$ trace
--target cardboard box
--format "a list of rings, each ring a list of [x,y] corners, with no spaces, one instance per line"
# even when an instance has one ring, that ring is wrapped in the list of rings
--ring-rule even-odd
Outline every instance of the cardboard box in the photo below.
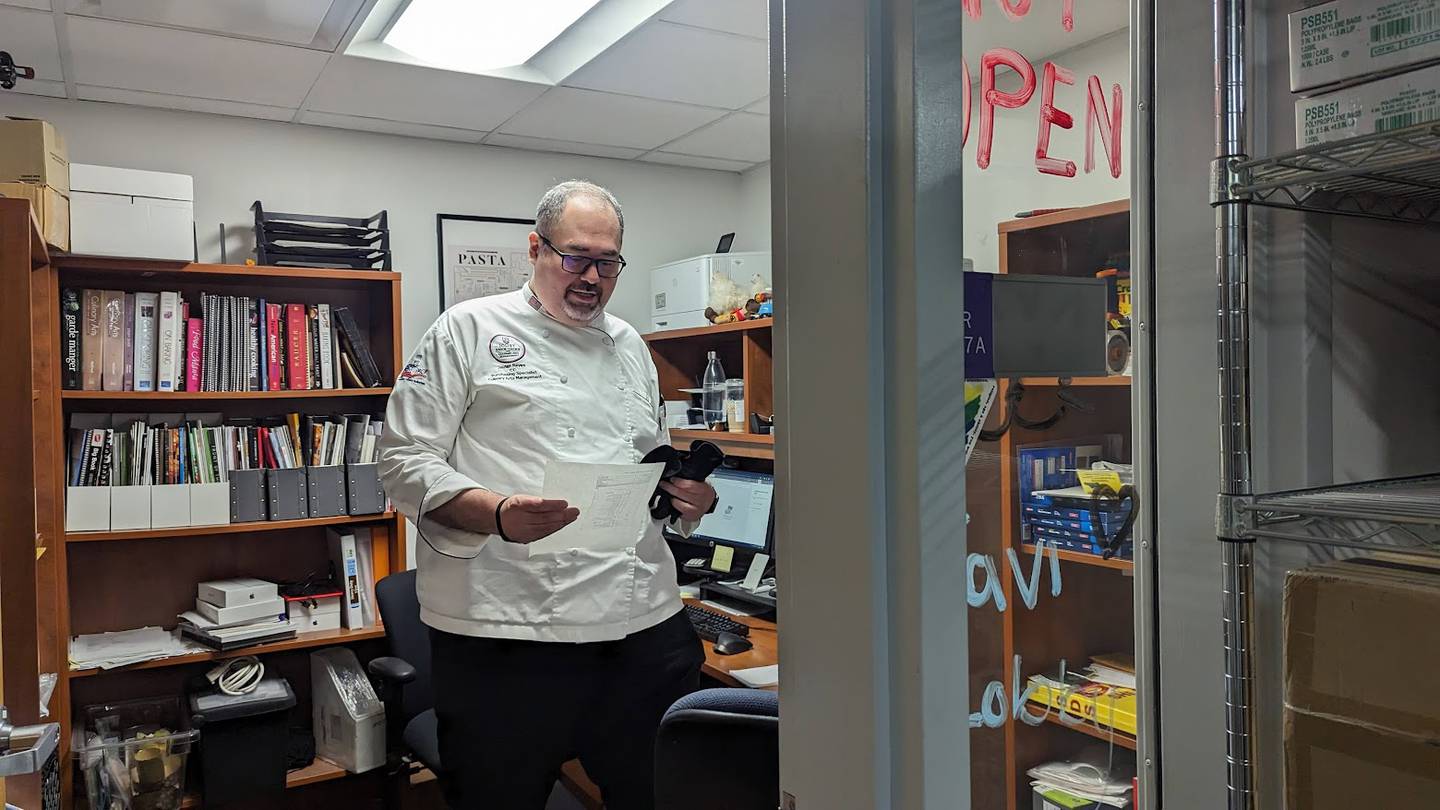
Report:
[[[1440,807],[1440,689],[1435,689],[1435,673],[1440,671],[1440,573],[1435,562],[1397,554],[1385,554],[1369,560],[1331,563],[1293,572],[1286,579],[1284,602],[1286,808],[1292,810],[1350,810],[1356,807],[1391,808]]]
[[[68,199],[52,187],[28,183],[18,183],[0,182],[0,197],[28,199],[39,221],[44,240],[50,246],[62,251],[70,251],[70,204]]]
[[[1291,91],[1295,92],[1360,80],[1378,73],[1394,72],[1440,59],[1440,0],[1334,0],[1288,14]]]
[[[1392,76],[1307,99],[1296,100],[1295,109],[1296,144],[1300,147],[1400,129],[1417,124],[1440,120],[1440,65]]]
[[[52,125],[43,121],[13,118],[0,119],[0,182],[19,182],[50,186],[63,196],[68,196],[70,189],[70,165],[64,141]]]
[[[270,600],[254,602],[246,602],[227,607],[219,607],[203,600],[196,599],[196,611],[206,619],[221,626],[228,626],[248,622],[285,618],[287,612],[284,600],[277,596]]]
[[[72,253],[192,261],[195,256],[193,206],[193,179],[187,175],[75,164],[71,168],[71,231]]]
[[[254,578],[242,577],[230,579],[202,582],[197,585],[197,599],[219,607],[227,607],[256,602],[269,602],[279,597],[278,587],[275,583]]]

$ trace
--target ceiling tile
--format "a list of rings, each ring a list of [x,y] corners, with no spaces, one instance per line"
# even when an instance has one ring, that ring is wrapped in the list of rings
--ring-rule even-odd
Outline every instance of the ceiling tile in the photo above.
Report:
[[[67,98],[67,91],[64,82],[38,80],[20,81],[13,92],[52,97],[57,98]]]
[[[478,143],[486,133],[479,131],[401,122],[369,117],[307,111],[301,115],[300,121],[306,124],[378,133],[472,143]]]
[[[308,110],[380,118],[479,131],[491,131],[546,90],[543,85],[465,74],[349,56],[336,56],[325,69],[305,104]]]
[[[742,172],[752,167],[753,163],[666,153],[662,152],[651,152],[640,159],[648,162],[705,169],[736,172]]]
[[[659,15],[660,19],[676,23],[722,31],[764,39],[768,38],[768,9],[766,0],[727,0],[720,2],[713,0],[677,0]]]
[[[134,105],[269,120],[290,121],[296,109],[213,99],[208,99],[84,85],[77,85],[77,95],[82,100],[110,102]]]
[[[575,140],[580,137],[586,142],[609,146],[651,149],[716,120],[726,113],[718,110],[570,88],[554,88],[501,127],[501,133],[545,138],[553,140]]]
[[[0,0],[0,6],[6,5],[41,10],[51,10],[51,5],[49,0]]]
[[[745,108],[745,111],[755,113],[767,115],[770,113],[770,100],[768,96]]]
[[[644,153],[643,149],[633,149],[549,139],[494,133],[485,139],[485,145],[540,151],[623,159],[632,159]]]
[[[618,43],[566,79],[564,85],[728,109],[742,108],[768,92],[768,47],[765,42],[723,33],[652,21]]]
[[[18,65],[35,68],[38,80],[63,81],[64,77],[56,34],[54,17],[51,13],[0,6],[0,31],[5,35],[0,45],[11,54]]]
[[[741,112],[734,114],[710,126],[672,142],[665,144],[662,151],[753,163],[769,159],[770,117]]]
[[[75,81],[94,86],[293,108],[298,107],[328,59],[330,54],[297,48],[169,29],[71,16],[67,19]]]

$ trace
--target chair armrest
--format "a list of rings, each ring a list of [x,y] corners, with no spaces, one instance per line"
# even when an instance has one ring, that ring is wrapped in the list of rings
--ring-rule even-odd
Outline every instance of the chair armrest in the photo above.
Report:
[[[368,672],[372,677],[389,685],[398,686],[404,685],[414,681],[418,675],[414,666],[400,658],[389,656],[375,658],[370,661],[367,667]]]

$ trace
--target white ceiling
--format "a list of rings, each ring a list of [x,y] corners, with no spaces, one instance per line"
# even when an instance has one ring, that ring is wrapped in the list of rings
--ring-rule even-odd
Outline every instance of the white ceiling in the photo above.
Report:
[[[194,111],[531,150],[561,152],[739,172],[769,159],[767,0],[674,0],[594,57],[587,57],[554,84],[517,71],[512,77],[480,76],[346,55],[375,0],[53,0],[0,0],[0,47],[37,72],[37,81],[22,81],[16,91],[58,97]],[[1066,34],[1059,25],[1023,25],[1025,42],[1006,41],[1022,30],[987,3],[981,21],[966,20],[966,54],[1004,43],[1034,59],[1125,26],[1127,0],[1089,0],[1077,15],[1075,32]]]

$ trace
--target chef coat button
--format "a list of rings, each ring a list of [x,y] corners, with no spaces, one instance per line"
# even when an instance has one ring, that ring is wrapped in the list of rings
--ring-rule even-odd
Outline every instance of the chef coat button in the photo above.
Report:
[[[563,384],[568,384],[568,375],[560,375],[559,381]]]
[[[575,428],[569,428],[566,435],[570,438],[574,438],[576,434]]]
[[[549,338],[551,334],[550,330],[544,329],[541,334],[543,338]]]
[[[576,549],[571,549],[571,556],[574,557],[578,556],[578,550]]]

